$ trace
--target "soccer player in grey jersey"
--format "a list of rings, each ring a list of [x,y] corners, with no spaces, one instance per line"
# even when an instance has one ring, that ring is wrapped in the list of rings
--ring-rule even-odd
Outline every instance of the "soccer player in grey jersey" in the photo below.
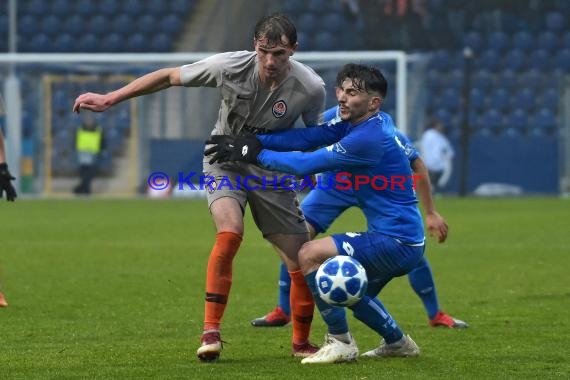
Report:
[[[195,63],[174,68],[163,68],[145,75],[117,90],[106,94],[84,93],[75,100],[73,111],[87,110],[101,112],[122,101],[175,86],[219,88],[222,98],[218,117],[212,134],[266,133],[280,129],[291,128],[300,116],[306,125],[317,125],[324,107],[325,89],[323,80],[310,68],[290,58],[297,48],[297,35],[295,26],[285,14],[274,14],[263,18],[256,24],[253,37],[254,51],[242,51],[217,54]],[[293,327],[292,347],[294,356],[307,356],[319,350],[308,341],[314,305],[312,297],[299,266],[297,254],[300,248],[309,238],[307,226],[293,189],[286,189],[277,185],[285,174],[267,170],[251,164],[237,162],[209,164],[206,156],[203,169],[205,175],[215,178],[207,187],[208,204],[217,230],[216,239],[209,258],[207,270],[204,329],[197,355],[203,361],[217,360],[222,349],[220,325],[229,295],[232,279],[232,261],[239,248],[244,230],[243,218],[245,207],[249,202],[254,220],[264,237],[274,246],[289,270],[292,279],[291,296]],[[260,182],[248,180],[249,188],[237,187],[237,180],[249,175]],[[229,182],[234,186],[220,186]]]

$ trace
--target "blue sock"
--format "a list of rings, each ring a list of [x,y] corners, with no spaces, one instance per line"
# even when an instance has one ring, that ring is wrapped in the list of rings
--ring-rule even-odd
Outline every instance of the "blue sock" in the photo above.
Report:
[[[317,307],[323,319],[328,327],[328,332],[331,334],[343,334],[348,333],[348,322],[347,324],[345,308],[335,307],[328,304],[321,299],[318,293],[315,277],[316,277],[316,270],[304,276],[311,291]]]
[[[361,321],[382,336],[388,344],[393,343],[399,340],[403,337],[403,333],[395,321],[387,311],[381,302],[376,298],[370,298],[369,296],[365,296],[357,303],[349,308],[354,312],[354,317]]]
[[[289,316],[291,315],[290,304],[290,295],[291,281],[289,273],[287,268],[285,264],[281,263],[280,267],[279,288],[279,298],[278,296],[279,301],[278,306]]]
[[[408,273],[408,277],[410,284],[417,295],[419,296],[423,303],[429,319],[432,319],[440,309],[432,273],[429,265],[426,259],[423,258],[415,269]]]

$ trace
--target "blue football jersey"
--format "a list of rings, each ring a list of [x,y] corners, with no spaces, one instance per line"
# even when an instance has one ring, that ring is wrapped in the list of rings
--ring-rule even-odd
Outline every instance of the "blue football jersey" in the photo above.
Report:
[[[286,172],[301,176],[328,171],[337,171],[337,184],[353,190],[359,206],[366,217],[369,231],[378,231],[407,243],[418,243],[424,240],[423,225],[413,188],[412,173],[405,145],[397,134],[392,118],[386,113],[380,112],[355,126],[343,121],[319,125],[319,128],[299,129],[268,135],[258,135],[264,147],[258,158],[258,162],[268,169]],[[291,150],[306,150],[321,146],[326,146],[311,152],[297,152]]]

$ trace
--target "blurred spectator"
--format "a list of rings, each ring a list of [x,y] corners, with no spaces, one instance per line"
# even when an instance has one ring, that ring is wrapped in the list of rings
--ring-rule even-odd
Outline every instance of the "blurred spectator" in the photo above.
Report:
[[[105,147],[105,141],[102,129],[97,123],[92,114],[86,113],[83,119],[83,123],[78,129],[76,135],[76,147],[79,170],[80,183],[73,190],[75,194],[82,194],[87,195],[91,193],[91,184],[97,173],[98,167],[97,163],[99,155]]]
[[[454,155],[454,151],[448,139],[444,133],[444,125],[440,120],[436,119],[430,121],[422,135],[418,145],[421,153],[422,158],[429,172],[430,180],[433,185],[434,192],[439,192],[447,183],[451,175],[452,169],[452,160]]]

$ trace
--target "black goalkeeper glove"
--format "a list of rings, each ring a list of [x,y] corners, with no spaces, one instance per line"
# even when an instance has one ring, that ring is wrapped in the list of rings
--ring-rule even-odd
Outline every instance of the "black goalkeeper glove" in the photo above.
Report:
[[[16,192],[14,188],[11,183],[12,180],[15,180],[15,177],[12,176],[9,171],[6,163],[0,163],[0,198],[2,198],[5,190],[6,192],[6,197],[7,201],[14,201],[17,196]]]
[[[205,157],[211,154],[213,154],[208,164],[221,163],[228,161],[240,161],[257,164],[257,158],[262,149],[262,144],[254,135],[242,136],[218,135],[213,135],[206,142],[206,144],[215,144],[204,152]]]

